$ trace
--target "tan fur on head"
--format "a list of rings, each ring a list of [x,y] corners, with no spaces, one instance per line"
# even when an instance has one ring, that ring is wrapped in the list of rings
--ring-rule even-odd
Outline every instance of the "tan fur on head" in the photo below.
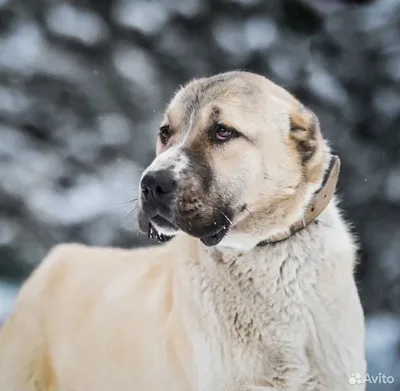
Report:
[[[164,145],[158,139],[157,146],[157,158],[153,164],[157,166],[158,159],[162,160],[170,152],[175,150],[177,159],[184,155],[187,161],[177,176],[180,184],[177,205],[174,211],[178,227],[190,234],[184,220],[190,222],[193,232],[197,230],[194,221],[200,221],[203,226],[207,226],[224,214],[231,223],[230,232],[221,244],[229,244],[231,238],[238,242],[241,237],[252,237],[254,242],[283,231],[300,218],[311,197],[321,183],[330,158],[329,149],[321,134],[318,121],[315,115],[290,94],[264,77],[246,72],[231,72],[190,82],[175,94],[166,111],[162,127],[169,129],[169,139]],[[206,135],[214,121],[237,131],[240,135],[229,142],[218,145],[212,143]],[[188,210],[201,210],[201,217],[194,213],[191,217],[184,214]]]

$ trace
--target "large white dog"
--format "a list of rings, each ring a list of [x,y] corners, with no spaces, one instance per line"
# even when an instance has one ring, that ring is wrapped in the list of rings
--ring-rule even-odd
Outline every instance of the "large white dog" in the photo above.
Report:
[[[287,92],[262,76],[244,72],[231,72],[193,81],[178,91],[167,108],[159,133],[156,158],[144,173],[140,184],[139,217],[141,228],[169,243],[151,248],[132,250],[86,247],[82,245],[61,245],[54,248],[21,289],[15,311],[0,333],[0,391],[236,391],[243,390],[328,391],[365,390],[364,385],[349,385],[353,373],[365,373],[364,336],[364,319],[354,278],[356,246],[347,226],[340,215],[334,193],[339,170],[339,159],[333,155],[322,136],[316,116]]]

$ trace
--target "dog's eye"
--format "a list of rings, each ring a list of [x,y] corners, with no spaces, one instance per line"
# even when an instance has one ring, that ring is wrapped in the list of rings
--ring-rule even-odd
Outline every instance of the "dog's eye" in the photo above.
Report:
[[[230,140],[235,137],[236,137],[236,133],[234,130],[227,127],[223,125],[218,125],[210,132],[209,137],[212,141],[222,143],[220,142],[225,142]]]
[[[171,136],[172,134],[172,132],[169,126],[162,126],[159,131],[159,134],[160,140],[162,144],[166,144]]]

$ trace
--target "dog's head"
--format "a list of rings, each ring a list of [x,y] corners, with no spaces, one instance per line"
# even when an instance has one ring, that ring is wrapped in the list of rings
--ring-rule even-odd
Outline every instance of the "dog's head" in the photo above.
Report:
[[[168,106],[158,136],[156,158],[143,174],[140,185],[139,208],[139,223],[143,230],[154,229],[160,234],[170,236],[182,232],[201,239],[206,245],[222,245],[242,247],[251,246],[267,236],[285,230],[300,217],[313,194],[320,186],[329,161],[329,149],[321,135],[317,118],[312,112],[300,104],[293,96],[264,77],[246,72],[230,72],[207,78],[194,80],[177,92]]]

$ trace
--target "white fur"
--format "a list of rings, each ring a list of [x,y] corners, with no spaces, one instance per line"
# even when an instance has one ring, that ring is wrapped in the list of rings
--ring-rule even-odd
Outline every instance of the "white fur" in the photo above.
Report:
[[[239,258],[235,250],[226,250],[222,255],[223,261],[215,262],[206,255],[214,249],[205,250],[202,261],[193,265],[192,289],[202,313],[207,314],[205,335],[214,336],[207,345],[206,339],[193,343],[204,351],[204,345],[209,346],[208,359],[212,368],[220,368],[226,362],[224,377],[219,370],[213,373],[225,381],[220,384],[215,377],[200,390],[212,389],[237,390],[234,385],[241,384],[249,390],[261,390],[262,386],[291,391],[322,390],[327,391],[363,390],[365,386],[350,385],[348,380],[352,373],[365,373],[363,315],[352,275],[355,248],[335,205],[331,204],[323,214],[318,224],[297,234],[285,242],[252,250]],[[231,313],[239,314],[240,331],[235,331]],[[210,376],[208,367],[199,377],[206,379]],[[200,358],[195,366],[200,369],[204,365]],[[212,340],[220,340],[219,344],[213,347]],[[251,384],[251,378],[257,379],[258,384]],[[282,382],[273,379],[282,376]],[[257,342],[258,335],[262,338],[262,342]]]
[[[177,145],[170,148],[165,151],[156,157],[156,158],[146,170],[142,173],[142,178],[150,172],[155,172],[161,170],[170,170],[173,174],[175,180],[179,181],[180,177],[182,173],[189,165],[189,161],[187,157],[183,151],[181,145]]]

